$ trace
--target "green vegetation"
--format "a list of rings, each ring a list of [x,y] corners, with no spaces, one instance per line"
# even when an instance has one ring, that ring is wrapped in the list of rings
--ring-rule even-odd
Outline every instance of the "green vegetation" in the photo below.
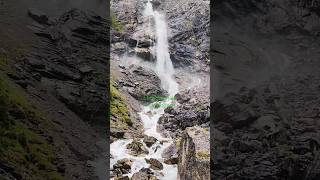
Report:
[[[208,151],[200,151],[196,153],[196,157],[200,159],[209,159],[210,157],[210,155]]]
[[[26,98],[26,94],[3,74],[0,71],[0,163],[14,168],[15,172],[21,175],[23,179],[32,180],[42,179],[45,177],[50,180],[62,180],[63,178],[58,172],[54,160],[54,153],[52,148],[44,138],[40,136],[27,125],[30,123],[40,125],[40,113],[36,112],[34,108],[30,104]],[[14,113],[9,111],[14,109]],[[3,67],[4,63],[0,65]]]
[[[116,13],[111,12],[111,25],[114,30],[121,33],[122,32],[124,31],[123,25],[121,23],[117,18],[115,14]]]
[[[130,114],[128,109],[122,96],[120,92],[116,88],[113,81],[112,80],[110,85],[111,101],[110,106],[111,116],[116,118],[114,119],[111,118],[111,127],[123,129],[127,130],[129,126],[132,126],[132,122],[130,118]]]

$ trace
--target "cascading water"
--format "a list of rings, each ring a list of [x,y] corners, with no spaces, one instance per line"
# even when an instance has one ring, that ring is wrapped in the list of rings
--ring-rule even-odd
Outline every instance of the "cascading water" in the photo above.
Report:
[[[174,69],[169,55],[167,31],[165,16],[159,12],[153,10],[150,0],[146,4],[144,14],[145,16],[153,19],[155,23],[156,38],[157,40],[155,45],[156,51],[156,63],[155,70],[161,81],[163,88],[168,91],[170,97],[160,102],[156,102],[162,105],[158,108],[153,108],[152,104],[148,106],[144,106],[142,111],[139,115],[144,125],[145,134],[149,136],[155,137],[158,141],[149,148],[145,145],[149,152],[146,156],[131,156],[125,146],[134,140],[120,140],[113,142],[110,146],[110,150],[112,157],[110,161],[111,168],[119,159],[127,158],[133,161],[130,174],[125,174],[130,177],[142,168],[148,168],[150,165],[146,163],[145,159],[153,158],[159,160],[163,165],[163,170],[159,171],[153,171],[155,176],[161,180],[174,180],[178,179],[177,170],[177,165],[168,165],[163,162],[162,154],[165,149],[170,146],[174,141],[170,138],[165,138],[157,131],[158,119],[164,114],[164,110],[167,106],[176,104],[172,97],[178,92],[178,85],[174,78]],[[143,143],[142,139],[139,141]]]

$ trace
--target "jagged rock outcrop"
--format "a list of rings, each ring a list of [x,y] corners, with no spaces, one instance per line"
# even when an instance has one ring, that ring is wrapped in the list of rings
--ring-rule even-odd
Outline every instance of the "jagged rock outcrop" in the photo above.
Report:
[[[105,109],[107,107],[108,97],[106,89],[109,85],[108,80],[104,75],[109,73],[104,67],[108,65],[106,59],[108,59],[106,43],[108,42],[108,35],[105,28],[107,21],[94,14],[90,14],[77,10],[71,10],[63,15],[52,24],[48,25],[44,22],[38,20],[38,16],[30,16],[43,24],[36,24],[31,27],[34,32],[42,38],[43,43],[40,51],[35,52],[16,64],[18,75],[18,80],[22,80],[26,83],[25,88],[40,84],[48,91],[54,95],[69,108],[81,117],[91,123],[96,124],[105,124],[105,120],[106,116]],[[40,18],[46,15],[39,15]]]
[[[319,52],[318,47],[319,20],[319,16],[316,10],[319,6],[313,1],[290,1],[286,0],[274,1],[258,1],[252,0],[244,2],[227,0],[228,1],[216,1],[214,10],[215,24],[213,31],[216,36],[211,40],[215,45],[212,50],[216,58],[214,70],[218,74],[212,78],[216,85],[212,88],[215,101],[211,106],[213,110],[213,146],[212,171],[213,179],[239,179],[244,177],[248,179],[302,179],[306,180],[319,178],[319,141],[319,127],[315,122],[319,119],[318,112],[319,96],[315,89],[319,86],[318,71],[320,64],[316,57]]]
[[[188,66],[200,66],[203,71],[209,72],[209,43],[210,45],[209,36],[209,28],[210,24],[208,15],[210,6],[209,3],[211,1],[194,1],[188,0],[186,1],[163,1],[159,8],[163,8],[166,12],[168,19],[168,25],[171,29],[171,33],[169,39],[171,60],[172,60],[175,67]]]
[[[291,95],[287,97],[288,90],[278,92],[274,84],[270,86],[266,85],[251,90],[242,88],[239,93],[230,93],[224,98],[222,102],[215,102],[212,107],[215,111],[213,115],[215,127],[213,131],[214,144],[213,144],[215,156],[213,160],[214,176],[219,179],[223,177],[238,178],[245,176],[249,179],[263,179],[267,178],[278,179],[285,177],[304,179],[317,177],[320,173],[317,169],[317,156],[320,143],[318,139],[320,126],[316,122],[317,113],[313,110],[306,108],[304,111],[298,104],[305,102],[307,95],[301,92],[302,88],[293,88],[290,86],[297,87],[294,83],[286,86],[290,90]],[[257,115],[254,117],[241,115],[246,114],[250,111]],[[311,104],[315,105],[319,98],[314,97],[315,101]],[[307,87],[311,94],[313,85]],[[299,94],[300,98],[292,98],[298,96],[293,94]],[[239,153],[235,157],[233,153]],[[237,168],[237,172],[233,171]],[[246,117],[245,122],[243,117]],[[290,104],[283,104],[287,102]]]
[[[145,159],[145,160],[149,165],[150,163],[150,169],[157,170],[163,170],[163,165],[159,160],[152,158],[148,159]]]
[[[167,148],[163,151],[162,156],[164,159],[164,163],[166,164],[170,164],[168,165],[177,164],[178,162],[178,149],[177,144],[174,143],[172,144]]]
[[[116,164],[113,165],[113,169],[112,170],[114,174],[118,177],[120,177],[124,174],[127,174],[131,172],[131,167],[133,163],[133,161],[126,158],[120,160],[118,160]],[[126,177],[121,177],[124,178]]]
[[[158,76],[151,70],[150,70],[138,65],[130,65],[129,67],[124,69],[123,74],[125,74],[124,78],[123,78],[118,81],[120,86],[127,90],[129,94],[138,100],[143,101],[149,101],[153,98],[147,98],[150,97],[155,97],[164,96],[168,93],[161,87],[161,82]]]
[[[151,136],[146,136],[145,134],[143,141],[147,146],[148,147],[150,147],[158,141],[157,139]]]
[[[158,123],[166,130],[170,132],[174,137],[182,133],[185,128],[200,125],[208,128],[210,120],[209,99],[208,94],[203,94],[194,90],[188,90],[178,93],[174,98],[181,104],[171,107],[165,108],[165,114],[160,118]]]
[[[194,127],[186,128],[184,136],[180,139],[179,156],[178,170],[180,178],[181,179],[207,180],[210,179],[210,140],[209,131],[206,130],[197,126]]]
[[[134,156],[140,156],[138,155],[148,154],[148,149],[144,146],[142,142],[141,142],[137,139],[135,139],[125,147],[129,150],[130,150],[130,154]]]

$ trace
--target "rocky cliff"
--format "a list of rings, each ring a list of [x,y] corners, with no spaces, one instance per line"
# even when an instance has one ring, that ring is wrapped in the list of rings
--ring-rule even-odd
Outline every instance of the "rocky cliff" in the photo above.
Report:
[[[212,51],[214,55],[214,72],[212,93],[215,99],[212,105],[213,111],[213,140],[212,173],[214,179],[319,179],[319,165],[319,95],[318,90],[319,82],[319,62],[316,57],[319,52],[318,33],[319,22],[318,7],[315,1],[258,1],[249,1],[217,1],[212,12],[214,22],[212,44]]]
[[[59,12],[54,12],[56,16],[50,16],[38,9],[31,8],[38,3],[31,1],[22,1],[16,4],[17,9],[8,8],[13,11],[1,13],[1,21],[7,23],[9,38],[4,40],[5,44],[1,44],[1,79],[0,83],[1,105],[1,122],[0,179],[98,179],[99,174],[97,164],[106,148],[106,134],[105,134],[108,104],[108,45],[109,38],[108,31],[108,23],[106,19],[99,15],[90,11],[84,11],[77,9],[69,9],[71,4],[67,3]],[[25,38],[16,39],[22,35],[20,29],[27,29],[26,23],[31,30],[22,32]],[[8,7],[14,6],[9,2],[0,2]],[[7,13],[17,14],[14,18],[8,17]],[[2,32],[0,37],[6,36],[8,32]],[[51,1],[44,5],[39,7],[45,7],[52,3]],[[21,24],[16,24],[19,19]]]

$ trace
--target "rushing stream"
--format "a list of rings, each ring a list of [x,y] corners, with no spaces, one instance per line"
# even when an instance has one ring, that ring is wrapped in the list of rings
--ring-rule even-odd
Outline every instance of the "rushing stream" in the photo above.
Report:
[[[130,177],[137,172],[142,168],[148,168],[150,165],[146,163],[145,159],[153,158],[159,160],[163,165],[163,170],[154,172],[158,179],[163,180],[177,180],[177,165],[168,165],[163,162],[162,154],[165,149],[170,146],[174,141],[170,138],[164,138],[157,130],[158,120],[164,112],[165,108],[176,103],[172,97],[178,92],[178,85],[173,77],[174,73],[174,69],[170,59],[168,47],[167,26],[166,20],[164,15],[157,11],[154,11],[151,3],[149,0],[146,4],[144,14],[145,16],[153,19],[155,23],[155,27],[153,27],[157,40],[155,46],[156,59],[155,70],[161,81],[163,88],[168,91],[169,97],[161,102],[154,102],[160,104],[160,108],[154,108],[153,104],[147,106],[143,106],[142,110],[139,115],[143,123],[145,132],[143,133],[146,135],[155,137],[158,141],[149,148],[143,143],[143,139],[140,140],[148,150],[149,154],[142,156],[133,156],[129,154],[126,145],[132,142],[132,139],[120,140],[113,142],[110,146],[110,152],[112,156],[110,160],[110,169],[119,159],[127,158],[133,161],[130,174],[125,174]],[[151,24],[149,24],[150,28]]]

